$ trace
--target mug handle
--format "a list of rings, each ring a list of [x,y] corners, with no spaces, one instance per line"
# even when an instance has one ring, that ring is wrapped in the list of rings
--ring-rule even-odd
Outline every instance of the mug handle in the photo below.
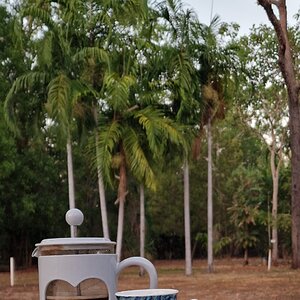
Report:
[[[38,247],[36,247],[33,251],[32,253],[32,257],[38,257],[39,256],[38,251]]]
[[[145,269],[147,272],[149,276],[150,282],[150,289],[156,289],[158,285],[158,279],[157,272],[153,264],[148,260],[142,257],[131,257],[124,260],[117,264],[116,275],[117,273],[117,277],[121,271],[126,268],[130,266],[139,266]]]

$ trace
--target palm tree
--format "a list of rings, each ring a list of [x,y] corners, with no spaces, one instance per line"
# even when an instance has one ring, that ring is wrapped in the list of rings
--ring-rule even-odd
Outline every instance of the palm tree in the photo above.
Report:
[[[140,255],[141,257],[145,257],[145,193],[143,184],[140,184]],[[140,273],[143,275],[144,271],[142,269]]]
[[[192,10],[184,10],[183,5],[181,1],[168,0],[161,3],[160,12],[161,10],[161,16],[165,19],[166,23],[167,32],[170,32],[170,44],[167,49],[165,56],[167,64],[166,68],[169,75],[168,84],[168,88],[172,94],[172,102],[170,110],[177,121],[187,125],[192,126],[197,119],[197,113],[199,113],[199,106],[200,94],[198,90],[198,79],[195,80],[196,75],[194,61],[193,62],[196,38],[194,34],[198,25],[196,16]],[[186,263],[185,270],[186,275],[192,275],[191,241],[190,236],[190,219],[189,196],[189,171],[188,156],[183,158],[184,196],[185,244],[185,259]]]
[[[147,14],[148,9],[146,1],[136,0],[124,3],[120,1],[110,2],[112,1],[104,1],[100,4],[102,5],[102,10],[97,7],[94,7],[96,17],[95,21],[96,21],[95,25],[97,28],[97,22],[101,21],[102,27],[105,26],[105,30],[107,34],[108,40],[104,40],[104,45],[107,45],[106,48],[111,50],[118,46],[120,37],[124,28],[132,26],[136,27],[139,22],[144,19]],[[97,162],[98,185],[100,202],[102,221],[102,225],[104,237],[109,238],[108,221],[106,208],[105,193],[104,182],[100,166],[100,161]],[[96,127],[94,132],[95,138],[96,155],[98,160],[100,156],[98,146],[97,147],[99,138],[97,129],[98,123],[98,113],[104,113],[97,103],[97,98],[96,101],[93,101],[92,110]],[[105,72],[100,74],[96,72],[97,76],[97,80],[104,77]],[[90,81],[95,82],[95,77],[93,74]],[[97,34],[93,33],[91,36],[95,38]],[[101,93],[101,96],[105,99],[106,95]],[[91,68],[89,68],[89,77]],[[114,35],[110,33],[114,31]]]
[[[111,74],[105,74],[104,83],[100,96],[104,103],[98,122],[98,152],[95,160],[105,180],[112,184],[118,179],[118,196],[116,201],[119,205],[117,240],[117,254],[119,260],[121,255],[124,215],[124,206],[127,193],[127,176],[134,176],[140,184],[144,184],[146,188],[155,188],[155,178],[151,165],[163,152],[170,142],[183,144],[183,140],[175,125],[161,112],[157,110],[158,96],[150,85],[154,75],[150,72],[157,74],[153,67],[154,65],[150,64],[151,56],[155,53],[151,39],[151,25],[144,23],[147,13],[147,8],[141,4],[146,2],[137,0],[124,3],[120,1],[111,11],[112,20],[110,30],[115,33],[109,37],[107,48],[110,52]],[[128,18],[129,5],[133,5],[131,12],[135,11],[138,16],[134,18]],[[123,13],[123,18],[116,18]]]
[[[213,197],[212,192],[213,188],[212,183],[212,131],[212,122],[217,119],[224,117],[225,111],[226,86],[233,80],[230,76],[234,75],[235,66],[239,66],[236,52],[237,48],[235,44],[230,44],[223,46],[218,39],[218,30],[220,23],[218,17],[214,17],[209,26],[203,25],[199,26],[199,43],[197,51],[198,61],[200,66],[199,71],[199,75],[201,87],[201,93],[204,104],[204,107],[201,112],[201,116],[199,126],[200,128],[198,136],[195,142],[195,148],[200,149],[199,145],[205,125],[207,129],[208,151],[208,192],[207,196],[208,218],[208,271],[213,272]],[[198,156],[200,152],[194,151],[195,155]]]
[[[90,1],[85,4],[87,9],[86,16],[86,22],[82,24],[81,32],[86,33],[88,37],[87,44],[89,48],[82,51],[89,50],[88,52],[94,51],[98,52],[97,56],[86,53],[87,55],[83,56],[85,63],[81,77],[83,81],[90,85],[91,93],[83,99],[85,106],[85,117],[92,116],[93,120],[88,122],[90,127],[91,122],[94,126],[92,129],[94,141],[94,149],[98,158],[99,156],[99,150],[97,147],[99,138],[98,129],[98,120],[101,114],[105,114],[105,108],[99,103],[107,97],[103,92],[103,79],[110,68],[107,55],[102,49],[110,50],[110,57],[114,56],[112,49],[118,49],[119,41],[123,31],[127,31],[130,26],[135,26],[138,21],[144,18],[147,12],[147,7],[145,1],[137,0],[128,2],[114,1],[116,2],[109,1],[102,1],[100,5],[97,1]],[[108,220],[106,206],[104,181],[101,170],[98,163],[96,163],[97,168],[98,186],[101,211],[103,234],[105,238],[109,238]],[[98,55],[103,58],[100,61]],[[129,14],[132,18],[127,18]]]
[[[162,155],[169,142],[179,145],[184,145],[184,139],[174,123],[158,110],[151,106],[140,107],[134,93],[130,93],[136,83],[132,76],[128,76],[118,77],[116,73],[107,77],[105,81],[105,85],[109,110],[107,113],[107,117],[99,128],[99,155],[98,160],[103,175],[111,184],[116,177],[118,181],[118,196],[116,201],[119,205],[117,243],[117,247],[116,252],[119,260],[121,255],[123,233],[124,211],[125,200],[128,193],[127,188],[127,180],[130,175],[138,179],[139,182],[143,182],[146,188],[155,189],[155,175],[151,166],[151,162]],[[119,172],[115,175],[113,171]]]
[[[7,119],[11,124],[13,114],[14,102],[16,94],[22,90],[30,94],[39,93],[41,101],[45,101],[46,113],[45,117],[52,120],[55,124],[59,124],[60,134],[66,140],[68,171],[69,205],[70,209],[75,207],[75,193],[72,154],[72,132],[74,125],[74,119],[80,116],[81,97],[91,91],[90,87],[80,80],[80,68],[85,58],[91,57],[97,61],[107,59],[105,52],[96,47],[83,47],[81,42],[82,34],[72,21],[80,21],[73,16],[76,12],[80,15],[77,11],[78,7],[60,5],[55,13],[56,22],[47,5],[41,9],[37,5],[23,11],[23,17],[30,16],[31,23],[36,21],[39,26],[47,26],[48,30],[42,32],[42,38],[36,41],[37,52],[35,53],[37,58],[36,65],[25,74],[16,79],[9,92],[6,98],[5,104]],[[75,228],[71,227],[71,237],[76,235]],[[30,32],[33,36],[36,32]]]
[[[84,114],[85,124],[94,141],[92,151],[96,152],[96,157],[99,150],[97,147],[99,138],[97,129],[98,125],[99,114],[101,114],[101,106],[99,103],[99,99],[101,99],[101,91],[103,84],[103,79],[106,72],[109,72],[110,68],[109,58],[104,49],[104,45],[106,45],[111,20],[107,16],[107,10],[110,8],[95,4],[91,1],[88,5],[88,15],[87,22],[85,22],[83,31],[87,33],[88,37],[88,45],[92,48],[87,48],[83,51],[96,51],[101,52],[102,59],[100,60],[93,55],[83,55],[82,59],[85,63],[81,75],[80,79],[90,85],[91,93],[85,96],[83,100],[85,110]],[[105,192],[105,186],[101,170],[96,163],[97,168],[98,190],[101,215],[103,236],[108,239],[110,238],[109,231]],[[99,22],[101,22],[101,26],[98,26]],[[94,47],[98,44],[98,48]]]

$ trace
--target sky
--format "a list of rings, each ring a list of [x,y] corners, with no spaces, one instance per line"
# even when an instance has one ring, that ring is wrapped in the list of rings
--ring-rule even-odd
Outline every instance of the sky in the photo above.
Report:
[[[234,22],[238,23],[241,27],[240,28],[240,34],[245,34],[249,33],[249,28],[251,28],[253,24],[258,25],[262,23],[271,25],[263,8],[257,4],[257,0],[182,0],[186,4],[185,8],[193,8],[196,12],[201,23],[209,24],[210,20],[212,7],[213,7],[213,11],[212,16],[218,14],[222,21],[229,23]],[[300,0],[286,0],[287,4],[288,16],[288,23],[292,25],[295,23],[295,19],[293,17],[298,11],[300,8]]]

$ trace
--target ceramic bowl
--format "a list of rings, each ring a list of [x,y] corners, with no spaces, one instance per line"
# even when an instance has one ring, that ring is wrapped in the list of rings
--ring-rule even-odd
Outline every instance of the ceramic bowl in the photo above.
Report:
[[[124,291],[116,293],[116,296],[118,300],[176,300],[176,296],[178,292],[178,290],[172,289],[145,289],[143,290],[132,290]]]

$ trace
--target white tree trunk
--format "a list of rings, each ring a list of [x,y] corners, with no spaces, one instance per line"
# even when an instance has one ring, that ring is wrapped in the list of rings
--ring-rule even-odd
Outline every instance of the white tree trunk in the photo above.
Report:
[[[99,197],[101,213],[102,221],[103,236],[108,239],[110,238],[109,233],[108,221],[107,214],[106,201],[105,194],[105,190],[102,175],[102,174],[98,167],[98,181]]]
[[[144,185],[142,184],[140,184],[140,255],[141,257],[145,257],[145,200]],[[144,269],[142,268],[140,268],[140,275],[144,275]]]
[[[119,204],[118,219],[117,240],[116,252],[117,256],[117,261],[120,262],[121,258],[122,249],[123,233],[124,223],[125,203],[127,191],[126,192],[127,186],[127,178],[125,161],[125,157],[123,147],[121,147],[122,159],[120,166],[120,175],[118,191],[118,200]]]
[[[207,208],[207,241],[208,263],[208,271],[209,273],[213,272],[213,207],[212,186],[212,139],[211,126],[211,122],[210,118],[209,118],[207,126],[207,130],[208,150],[208,177]]]
[[[109,238],[109,231],[107,213],[105,191],[102,174],[101,171],[99,164],[99,159],[100,159],[99,155],[98,142],[98,134],[96,130],[95,135],[97,162],[97,169],[98,183],[99,199],[101,212],[102,224],[103,234],[104,238],[110,239]]]
[[[272,209],[272,260],[274,265],[276,266],[278,262],[278,237],[277,218],[278,198],[278,181],[276,182],[274,182],[272,183],[276,185],[274,187],[273,185],[273,190]]]
[[[190,223],[190,201],[189,180],[189,167],[187,159],[184,164],[183,172],[184,178],[184,214],[185,236],[185,272],[187,276],[191,275],[192,273],[192,267],[191,248],[191,244]]]
[[[273,135],[273,147],[270,148],[271,156],[270,160],[272,176],[273,189],[272,198],[272,260],[274,265],[277,265],[278,259],[278,238],[277,219],[278,203],[279,173],[282,156],[281,158],[281,151],[279,152],[278,159],[278,163],[276,168],[276,164],[275,159],[276,161],[275,145],[276,141],[275,140],[275,135]]]
[[[104,184],[99,161],[100,160],[100,156],[99,152],[98,143],[99,142],[97,128],[95,131],[95,142],[97,161],[97,169],[98,183],[99,199],[101,212],[102,226],[103,234],[104,238],[108,238],[109,240],[109,231],[107,213],[106,203],[105,192]],[[93,113],[96,126],[98,123],[98,114],[96,106],[93,109]]]
[[[68,182],[69,202],[69,209],[75,208],[75,197],[74,178],[73,166],[72,153],[72,144],[70,135],[68,135],[67,142],[67,160],[68,178]],[[77,235],[77,231],[75,226],[71,226],[70,230],[71,234],[71,237],[76,237]]]
[[[120,262],[121,258],[122,244],[123,236],[124,218],[125,199],[120,197],[119,202],[118,219],[118,223],[116,248],[117,262]]]
[[[140,256],[143,257],[145,256],[145,204],[144,187],[142,183],[140,186]]]

